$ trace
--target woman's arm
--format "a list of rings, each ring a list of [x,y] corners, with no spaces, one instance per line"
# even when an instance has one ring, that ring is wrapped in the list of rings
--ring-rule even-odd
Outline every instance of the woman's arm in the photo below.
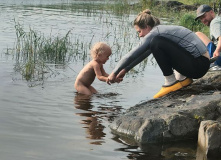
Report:
[[[123,78],[127,72],[133,68],[134,67],[141,62],[151,54],[151,51],[149,50],[145,52],[135,59],[127,66],[118,73],[117,75],[113,72],[109,75],[108,80],[109,84],[110,82],[114,83],[116,79],[116,78],[120,80],[116,81],[119,82],[123,80]]]
[[[120,60],[115,68],[109,76],[108,78],[108,82],[114,83],[116,77],[121,70],[127,68],[129,70],[139,63],[143,60],[150,55],[151,52],[147,50],[149,50],[149,44],[154,35],[159,33],[154,33],[153,35],[152,33],[147,35],[146,35],[143,40],[139,43],[137,47],[134,48],[129,52]]]
[[[132,63],[145,52],[147,48],[146,47],[142,45],[139,45],[133,49],[124,56],[123,57],[118,63],[114,70],[113,71],[114,74],[116,75],[123,69],[129,66],[130,66],[131,62]]]
[[[128,66],[124,69],[121,70],[116,77],[117,80],[115,81],[119,82],[122,81],[123,79],[123,78],[127,72],[138,64],[146,58],[151,54],[151,51],[149,50],[147,51],[141,55],[136,59]],[[119,78],[119,81],[118,80]]]
[[[151,52],[152,51],[148,50],[142,54],[138,57],[136,58],[138,59],[136,59],[125,68],[125,69],[127,72],[133,68],[134,67],[141,62],[151,54]]]

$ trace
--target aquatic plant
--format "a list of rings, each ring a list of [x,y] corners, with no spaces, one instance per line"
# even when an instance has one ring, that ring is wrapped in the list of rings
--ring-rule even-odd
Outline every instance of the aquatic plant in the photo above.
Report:
[[[25,32],[23,27],[18,23],[15,23],[16,34],[17,40],[15,49],[16,63],[15,67],[18,72],[19,70],[26,80],[31,80],[35,77],[42,77],[39,79],[42,79],[44,73],[47,73],[49,68],[47,67],[46,63],[61,64],[65,64],[67,61],[68,57],[67,53],[68,53],[72,50],[70,41],[69,37],[70,31],[63,37],[51,37],[47,38],[42,34],[37,32],[30,28],[29,32]]]

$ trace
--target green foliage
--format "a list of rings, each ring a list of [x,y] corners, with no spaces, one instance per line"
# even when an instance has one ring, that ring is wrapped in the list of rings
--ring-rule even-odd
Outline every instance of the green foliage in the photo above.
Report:
[[[187,13],[182,16],[181,17],[179,23],[179,25],[183,26],[195,32],[198,31],[204,32],[204,33],[208,35],[209,33],[209,28],[199,21],[200,20],[195,21],[195,15],[188,13]]]
[[[192,1],[188,0],[177,0],[180,2],[184,4],[192,5],[197,4],[206,4],[211,5],[212,3],[219,2],[219,0],[213,0],[215,1],[209,0],[190,0]]]
[[[205,117],[203,116],[201,116],[194,114],[194,117],[198,122],[199,123],[204,120]]]
[[[198,21],[195,21],[195,16],[191,14],[187,14],[189,13],[185,14],[180,18],[180,25],[181,25],[194,31],[198,30],[201,26],[202,29],[203,26],[201,25],[203,24]]]
[[[113,11],[114,14],[121,14],[130,13],[130,9],[127,8],[130,8],[130,4],[129,4],[128,0],[116,0],[118,1],[114,1],[116,2],[111,4],[107,3],[105,5],[105,9],[107,9]]]

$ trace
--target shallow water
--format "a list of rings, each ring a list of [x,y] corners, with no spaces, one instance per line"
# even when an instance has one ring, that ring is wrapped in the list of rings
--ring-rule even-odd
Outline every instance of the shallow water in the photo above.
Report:
[[[5,55],[8,49],[13,48],[16,40],[14,25],[15,21],[21,23],[27,31],[29,27],[33,28],[41,32],[45,35],[52,35],[65,34],[70,30],[73,39],[77,37],[86,43],[91,41],[93,35],[93,42],[100,41],[107,41],[112,47],[113,51],[119,52],[113,54],[110,59],[104,66],[106,72],[110,73],[122,55],[126,53],[130,46],[126,48],[129,42],[134,46],[139,41],[136,38],[134,29],[129,25],[136,15],[131,15],[122,20],[121,16],[112,15],[104,13],[100,14],[90,14],[79,11],[73,11],[23,6],[27,4],[30,5],[30,1],[14,0],[9,1],[0,1],[1,12],[0,17],[1,22],[0,27],[0,50],[1,54],[0,61],[0,75],[1,79],[0,86],[0,156],[2,160],[22,159],[23,160],[34,159],[38,160],[77,159],[105,160],[114,159],[145,159],[149,160],[160,159],[194,159],[195,153],[195,144],[189,143],[159,146],[150,145],[148,146],[138,146],[120,138],[112,134],[108,126],[115,116],[123,112],[128,108],[144,101],[151,99],[161,86],[163,80],[160,70],[153,60],[148,60],[146,67],[140,66],[136,67],[138,74],[131,74],[125,77],[123,82],[119,84],[114,84],[110,86],[97,80],[92,84],[100,93],[89,98],[81,95],[76,94],[73,84],[78,72],[82,69],[83,65],[90,60],[89,55],[83,62],[80,58],[64,66],[55,66],[49,63],[48,66],[55,72],[42,81],[28,82],[22,77],[20,73],[14,71],[15,61],[13,54]],[[63,0],[49,1],[34,0],[32,4],[55,4],[71,2]],[[125,46],[124,50],[116,50],[117,46],[114,42],[115,39],[119,40],[119,45]],[[121,40],[126,32],[132,40]],[[115,25],[106,25],[111,23]],[[128,26],[123,29],[122,26]]]

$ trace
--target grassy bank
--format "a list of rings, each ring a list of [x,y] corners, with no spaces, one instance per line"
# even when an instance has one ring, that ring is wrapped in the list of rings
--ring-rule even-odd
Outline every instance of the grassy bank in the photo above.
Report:
[[[73,12],[83,12],[88,13],[89,16],[92,15],[96,14],[109,13],[114,15],[123,16],[130,14],[137,14],[143,10],[148,8],[151,9],[152,13],[156,16],[164,20],[165,18],[167,22],[171,24],[182,25],[194,31],[202,30],[206,33],[204,34],[208,34],[208,28],[204,26],[197,22],[191,22],[192,20],[194,21],[194,17],[196,13],[196,10],[176,9],[176,7],[168,7],[165,3],[168,1],[146,0],[139,0],[131,2],[130,0],[115,0],[110,2],[111,1],[96,2],[90,1],[86,3],[87,2],[80,2],[82,3],[76,2],[64,3],[57,5],[42,5],[38,7],[41,7],[54,9],[69,10]],[[219,7],[219,1],[217,0],[212,1],[210,0],[191,0],[193,1],[185,0],[177,0],[177,2],[180,2],[186,5],[198,6],[201,4],[208,4],[212,6]]]
[[[113,1],[106,1],[99,3],[90,2],[86,3],[69,3],[57,5],[46,5],[44,6],[42,5],[38,7],[52,8],[57,9],[70,10],[74,12],[84,12],[88,13],[88,15],[92,14],[96,14],[109,13],[120,16],[124,16],[130,14],[137,14],[143,10],[148,8],[151,9],[152,13],[156,16],[163,20],[166,19],[167,23],[171,24],[182,25],[194,31],[202,30],[203,31],[207,34],[208,34],[208,28],[204,26],[197,22],[191,22],[195,20],[194,19],[196,12],[195,10],[177,9],[174,7],[169,7],[165,4],[166,2],[167,1],[147,0],[138,0],[132,3],[130,0],[117,0]],[[218,1],[204,0],[195,0],[191,1],[187,0],[177,0],[177,2],[180,2],[186,5],[189,5],[198,6],[201,4],[208,4],[212,6],[216,3],[216,7],[218,7]]]

